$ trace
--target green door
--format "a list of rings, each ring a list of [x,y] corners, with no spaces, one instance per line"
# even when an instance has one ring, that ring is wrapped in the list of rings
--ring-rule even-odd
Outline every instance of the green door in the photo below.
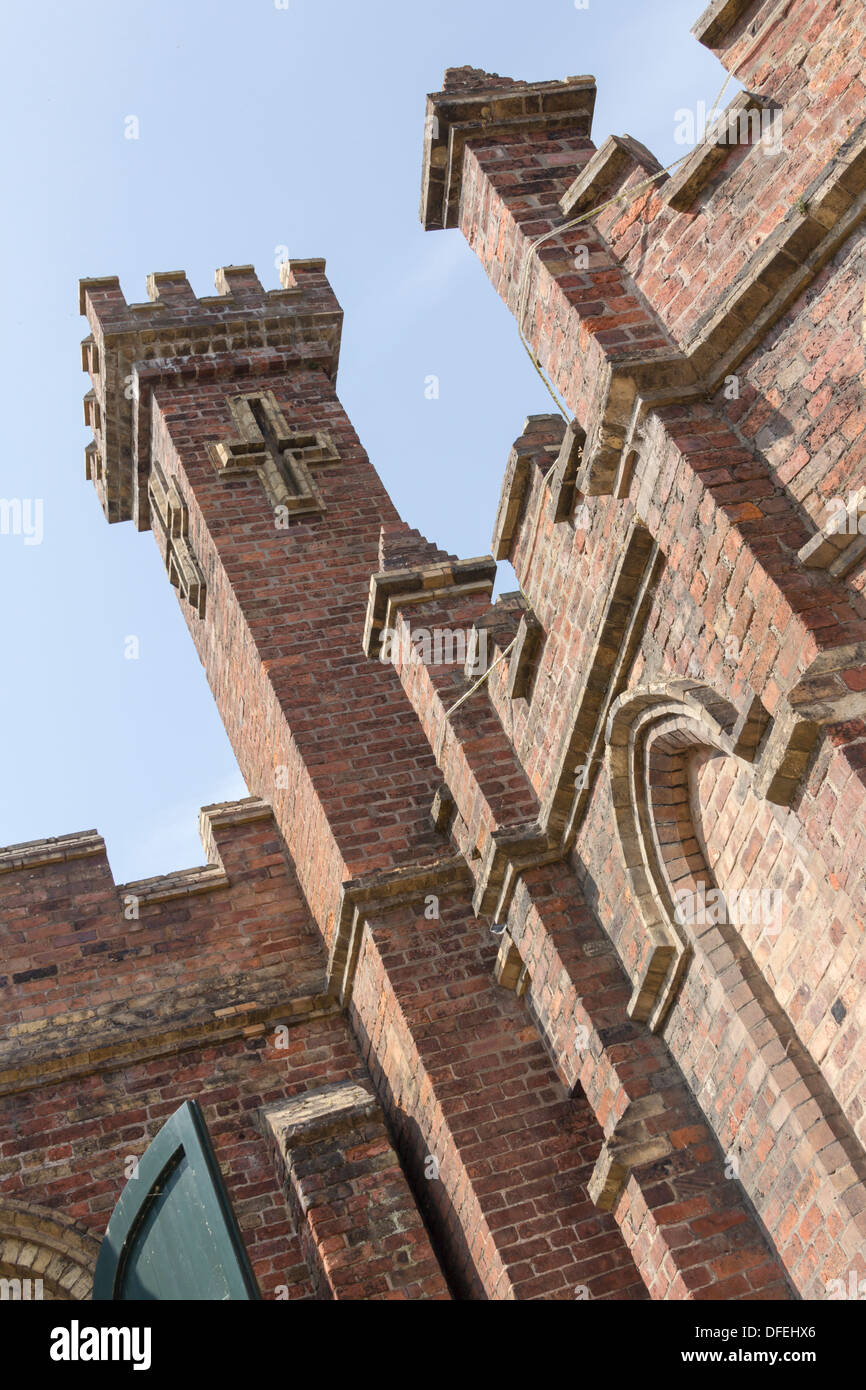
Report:
[[[138,1162],[137,1175],[129,1179],[117,1203],[102,1242],[94,1276],[93,1300],[247,1300],[260,1298],[199,1106],[187,1101],[168,1119]]]

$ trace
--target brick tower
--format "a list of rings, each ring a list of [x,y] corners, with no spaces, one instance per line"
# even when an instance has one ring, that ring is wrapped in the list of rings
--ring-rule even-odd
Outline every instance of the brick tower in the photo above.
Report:
[[[97,1242],[136,1156],[183,1099],[200,1101],[260,1287],[266,1298],[827,1299],[835,1281],[866,1277],[866,1160],[864,1154],[866,638],[862,327],[866,190],[862,6],[714,0],[695,31],[748,90],[671,176],[629,135],[591,143],[592,78],[528,84],[462,67],[428,103],[421,216],[428,229],[462,228],[567,412],[528,418],[508,461],[492,544],[515,567],[521,590],[491,602],[496,559],[448,556],[398,517],[335,394],[341,313],[319,260],[286,264],[280,290],[265,291],[249,266],[218,271],[215,297],[196,298],[182,272],[150,276],[146,304],[127,304],[116,279],[85,280],[88,470],[107,518],[152,530],[252,796],[201,812],[207,867],[116,886],[96,831],[0,850],[0,916],[7,1026],[0,1055],[0,1277],[42,1276],[50,1297],[87,1297]]]

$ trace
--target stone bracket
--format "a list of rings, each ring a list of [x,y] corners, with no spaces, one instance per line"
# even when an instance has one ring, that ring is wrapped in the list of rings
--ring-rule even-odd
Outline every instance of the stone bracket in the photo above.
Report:
[[[560,451],[549,480],[549,489],[554,518],[558,522],[566,522],[571,519],[577,497],[576,480],[581,465],[586,436],[574,420],[569,423],[564,434]]]
[[[352,993],[359,949],[366,917],[385,913],[392,907],[422,901],[427,894],[454,887],[466,888],[472,879],[462,854],[456,853],[427,864],[416,864],[374,873],[359,879],[345,881],[341,886],[339,905],[329,953],[327,976],[330,993],[344,1006],[348,1006]]]
[[[678,401],[692,394],[695,384],[695,375],[687,358],[678,352],[647,358],[636,358],[631,361],[605,364],[605,375],[599,382],[598,405],[587,422],[587,432],[580,465],[576,475],[575,486],[585,496],[608,496],[614,494],[624,455],[627,451],[637,404],[643,394],[650,393],[657,397],[656,404]]]
[[[510,699],[529,698],[534,674],[537,668],[544,640],[544,633],[541,624],[533,613],[526,611],[521,618],[508,663],[507,692]]]
[[[715,120],[709,136],[688,155],[661,191],[661,200],[677,211],[685,212],[691,209],[699,193],[706,186],[733,148],[749,148],[748,143],[739,140],[742,124],[753,125],[753,115],[761,124],[763,112],[773,111],[773,120],[779,120],[778,108],[772,108],[765,97],[742,91]],[[736,131],[736,139],[730,139],[732,131]]]
[[[739,21],[752,7],[754,0],[712,0],[699,17],[691,31],[699,42],[711,49],[726,47],[728,38]],[[757,48],[779,13],[790,8],[790,0],[777,0],[774,8],[771,0],[763,0],[763,4],[752,18],[752,33],[756,40],[753,47]],[[767,6],[771,6],[769,16]]]
[[[564,216],[571,218],[608,199],[633,171],[640,170],[648,177],[663,172],[660,163],[643,144],[630,135],[610,135],[596,151],[560,200],[560,207]]]
[[[827,650],[820,654],[784,699],[774,715],[755,754],[755,786],[759,794],[781,806],[790,807],[799,794],[803,779],[824,727],[854,719],[866,719],[866,690],[860,688],[866,661],[866,641]]]
[[[658,1095],[650,1095],[631,1101],[604,1144],[587,1187],[588,1194],[597,1207],[608,1212],[615,1206],[633,1168],[667,1157],[673,1151],[669,1136],[653,1132],[648,1123],[653,1117],[663,1114],[665,1109],[664,1097]]]
[[[384,634],[394,628],[396,614],[400,609],[442,598],[455,598],[476,592],[491,596],[496,576],[496,562],[491,556],[485,556],[464,560],[453,560],[417,569],[399,569],[382,571],[371,576],[362,647],[367,657],[380,657]]]
[[[502,827],[492,832],[488,838],[477,874],[472,908],[477,916],[489,915],[498,921],[503,921],[519,874],[559,856],[551,848],[547,837],[537,824]]]
[[[530,979],[528,969],[524,963],[519,950],[509,932],[505,930],[502,936],[496,961],[494,965],[494,980],[501,987],[515,992],[518,998],[522,997],[529,987]]]
[[[562,415],[539,415],[526,418],[521,436],[515,441],[510,453],[501,490],[491,549],[497,560],[510,559],[513,544],[518,535],[531,488],[531,470],[536,470],[541,477],[547,476],[551,469],[564,469],[563,454],[568,439],[568,467],[576,466],[576,455],[572,459],[572,446],[576,436],[573,430],[570,441]],[[573,490],[573,474],[570,482]]]
[[[798,558],[807,568],[824,569],[834,578],[841,579],[866,559],[866,530],[860,529],[866,526],[866,489],[859,489],[846,507],[805,543],[798,552]]]
[[[445,835],[449,834],[457,812],[456,804],[453,795],[448,787],[443,782],[434,795],[431,811],[431,820],[438,833]]]
[[[468,644],[464,675],[467,680],[474,681],[490,667],[495,646],[502,654],[517,637],[523,615],[529,611],[529,603],[519,590],[499,595],[493,604],[475,619]]]
[[[329,1085],[316,1090],[306,1092],[295,1099],[264,1109],[263,1116],[281,1151],[289,1162],[292,1149],[302,1144],[314,1143],[330,1135],[351,1127],[353,1121],[381,1117],[381,1108],[375,1095],[365,1087],[355,1082],[348,1081]]]

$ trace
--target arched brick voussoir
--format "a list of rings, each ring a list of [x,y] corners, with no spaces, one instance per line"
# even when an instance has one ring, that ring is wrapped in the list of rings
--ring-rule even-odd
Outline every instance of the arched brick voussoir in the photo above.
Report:
[[[658,835],[652,797],[653,771],[651,754],[667,751],[679,761],[698,749],[709,748],[728,755],[736,754],[736,734],[743,721],[731,703],[704,684],[682,679],[639,686],[619,697],[612,706],[606,727],[607,765],[615,816],[625,863],[645,931],[634,970],[629,1016],[659,1031],[675,997],[691,955],[691,945],[676,918],[673,886]],[[704,861],[703,870],[707,882],[712,876]]]
[[[39,1296],[54,1301],[84,1301],[90,1297],[99,1243],[84,1226],[47,1208],[33,1204],[4,1200],[0,1204],[0,1277],[7,1279],[31,1280],[31,1291],[39,1279],[43,1283]]]
[[[683,685],[677,699],[670,684],[639,687],[617,701],[608,720],[608,761],[613,770],[612,797],[627,869],[634,890],[643,942],[620,944],[636,982],[628,1015],[658,1033],[671,1017],[679,1029],[683,1024],[673,1008],[687,975],[712,980],[711,993],[691,991],[706,1011],[699,1024],[708,1031],[725,1019],[724,1046],[755,1083],[754,1118],[759,1131],[772,1124],[769,1148],[751,1144],[743,1136],[752,1132],[744,1120],[737,1131],[742,1140],[740,1176],[797,1288],[807,1297],[823,1296],[825,1269],[808,1266],[793,1226],[778,1223],[770,1198],[793,1148],[804,1163],[846,1242],[859,1243],[866,1170],[855,1134],[817,1068],[797,1042],[789,1021],[766,985],[736,922],[716,908],[725,898],[714,899],[709,915],[697,909],[697,888],[718,888],[694,814],[689,770],[694,754],[707,750],[726,757],[740,756],[739,722],[715,700],[716,718],[705,713],[712,699],[694,700]],[[618,1130],[627,1132],[610,1147],[609,1162],[630,1180],[619,1191],[630,1191],[641,1231],[657,1221],[631,1183],[641,1164],[654,1161],[643,1133],[630,1124],[632,1109]],[[652,1283],[653,1297],[673,1297],[687,1275],[678,1280]],[[685,890],[694,910],[678,913],[674,904],[677,891]],[[725,1137],[724,1118],[717,1113],[713,1122],[720,1142]],[[751,768],[757,784],[761,763]]]

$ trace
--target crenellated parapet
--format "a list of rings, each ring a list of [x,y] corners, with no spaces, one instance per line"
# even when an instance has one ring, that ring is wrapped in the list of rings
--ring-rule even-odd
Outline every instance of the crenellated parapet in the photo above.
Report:
[[[509,141],[537,133],[551,139],[560,131],[589,138],[596,93],[594,77],[576,76],[560,81],[528,83],[470,68],[448,69],[442,91],[428,97],[425,125],[425,144],[420,217],[426,231],[459,225],[457,221],[463,175],[464,149],[470,140],[496,141],[499,137]]]
[[[242,1037],[261,1036],[276,1022],[301,1023],[334,1009],[325,987],[323,964],[311,942],[308,914],[275,829],[271,807],[256,797],[203,807],[199,824],[206,864],[119,885],[113,878],[103,838],[96,831],[46,838],[0,849],[0,989],[4,991],[5,1025],[0,1047],[0,1096],[81,1077],[199,1045],[229,1044]],[[293,962],[291,987],[286,984],[283,964],[262,964],[273,934],[280,934],[279,958]]]
[[[88,319],[92,333],[82,344],[82,362],[92,384],[85,398],[85,421],[94,434],[85,452],[86,476],[93,482],[109,522],[133,519],[140,530],[148,530],[151,520],[147,490],[151,392],[161,381],[183,379],[197,382],[290,371],[293,367],[324,372],[332,382],[337,375],[343,314],[326,278],[324,259],[286,261],[281,267],[281,289],[264,290],[252,266],[222,267],[215,272],[216,296],[196,297],[183,271],[150,274],[147,280],[148,301],[128,304],[116,276],[80,281],[80,310]]]

